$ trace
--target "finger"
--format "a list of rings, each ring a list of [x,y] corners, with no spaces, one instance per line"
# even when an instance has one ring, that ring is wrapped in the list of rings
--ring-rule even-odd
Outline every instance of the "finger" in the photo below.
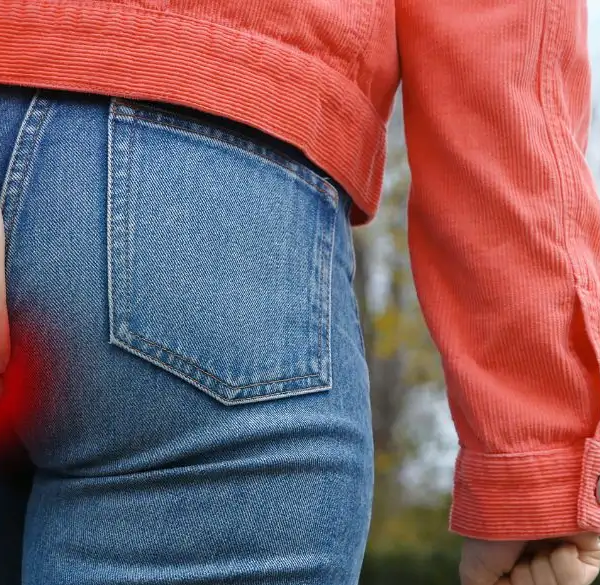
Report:
[[[568,535],[560,538],[561,543],[567,542],[576,545],[579,551],[600,551],[599,535],[597,533],[587,532],[578,534]]]
[[[520,562],[514,566],[510,574],[510,585],[536,585],[531,571],[531,567],[529,562]],[[538,585],[546,585],[544,582]]]
[[[577,547],[573,544],[568,543],[560,546],[552,552],[549,558],[551,566],[556,577],[558,585],[586,585],[584,582],[584,573],[583,569],[584,565],[579,560]]]
[[[495,585],[497,577],[476,557],[467,561],[465,558],[462,558],[459,567],[460,581],[461,585]]]
[[[539,554],[531,561],[531,571],[535,585],[559,585],[558,581],[551,564],[549,554]]]
[[[503,576],[509,574],[520,554],[528,543],[524,541],[487,541],[465,538],[461,552],[460,572],[461,585],[494,585]]]
[[[559,544],[565,544],[561,541],[553,542],[549,540],[541,540],[539,541],[532,541],[528,542],[515,564],[521,563],[530,563],[537,556],[541,554],[549,555]]]
[[[578,558],[580,565],[580,569],[582,572],[582,580],[587,583],[593,581],[600,571],[600,542],[597,533],[583,533],[565,538],[566,542],[571,542],[577,546],[578,552]]]

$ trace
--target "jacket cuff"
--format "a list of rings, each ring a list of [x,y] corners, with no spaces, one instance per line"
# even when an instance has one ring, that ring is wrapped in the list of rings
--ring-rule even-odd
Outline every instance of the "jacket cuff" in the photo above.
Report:
[[[460,449],[456,462],[449,530],[463,536],[485,540],[535,540],[583,532],[600,532],[600,504],[597,491],[600,474],[600,439],[588,438],[585,442],[551,450],[512,454],[486,454]]]

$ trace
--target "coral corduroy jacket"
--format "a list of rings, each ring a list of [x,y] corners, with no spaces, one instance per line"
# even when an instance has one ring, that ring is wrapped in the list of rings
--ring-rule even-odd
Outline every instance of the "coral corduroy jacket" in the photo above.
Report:
[[[293,144],[346,188],[355,202],[353,221],[361,224],[375,215],[381,193],[387,125],[401,79],[406,137],[413,183],[409,206],[409,241],[414,275],[423,312],[443,360],[452,415],[460,440],[449,529],[463,535],[487,539],[536,539],[589,530],[600,531],[600,505],[595,494],[600,468],[600,205],[584,155],[590,116],[590,81],[585,0],[57,0],[0,0],[0,83],[57,88],[172,102],[238,120]]]

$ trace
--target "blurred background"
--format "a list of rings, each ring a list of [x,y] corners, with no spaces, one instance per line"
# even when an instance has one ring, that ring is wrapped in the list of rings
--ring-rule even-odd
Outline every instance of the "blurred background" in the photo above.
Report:
[[[401,100],[398,95],[395,114],[391,122],[384,198],[381,211],[372,225],[354,230],[357,266],[355,286],[360,308],[371,374],[371,389],[376,456],[375,498],[369,543],[360,585],[460,585],[457,570],[460,553],[461,538],[448,532],[448,524],[454,464],[458,449],[458,443],[447,404],[442,373],[436,350],[431,341],[421,316],[411,276],[407,244],[406,204],[410,179],[403,136]],[[596,180],[600,185],[600,1],[589,0],[589,41],[593,72],[593,116],[588,158]]]

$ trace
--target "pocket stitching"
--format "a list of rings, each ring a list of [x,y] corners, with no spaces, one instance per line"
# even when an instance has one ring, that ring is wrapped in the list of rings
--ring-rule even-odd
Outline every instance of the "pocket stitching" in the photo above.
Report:
[[[352,265],[350,282],[353,286],[355,280],[356,274],[356,257],[354,243],[354,237],[352,229],[352,225],[350,220],[350,216],[353,204],[350,198],[347,207],[345,211],[345,216],[348,235],[348,239],[352,255]]]
[[[331,238],[328,243],[330,250],[329,248],[328,282],[329,286],[325,287],[327,295],[326,299],[322,299],[322,305],[326,305],[327,309],[327,323],[325,332],[328,351],[327,360],[325,367],[328,379],[332,380],[331,335],[332,294],[333,282],[333,271],[334,249],[337,219],[337,208],[334,218],[332,229]]]
[[[181,132],[216,140],[232,148],[241,150],[245,154],[258,157],[274,165],[278,168],[300,180],[310,188],[316,190],[326,196],[333,204],[334,210],[338,209],[339,200],[337,190],[331,186],[334,197],[318,186],[308,182],[297,173],[283,166],[276,161],[267,156],[250,149],[246,149],[230,141],[213,136],[209,133],[187,128],[164,122],[160,122],[133,115],[120,114],[115,111],[115,118],[124,121],[130,120],[134,125],[137,121],[143,125],[156,128],[167,127]],[[132,332],[127,324],[128,334],[144,342],[159,348],[169,354],[189,364],[200,372],[226,387],[240,390],[270,384],[289,382],[314,378],[320,378],[323,374],[314,374],[239,386],[233,386],[216,376],[204,370],[195,362],[184,357],[177,353],[151,341],[140,335]],[[323,290],[326,281],[325,272],[331,269],[323,260],[323,245],[331,246],[323,236],[323,228],[319,227],[319,251],[317,259],[319,267],[319,279],[317,290]],[[318,329],[322,327],[324,312],[328,315],[325,327],[325,346],[330,347],[330,298],[322,298],[319,310]],[[127,277],[128,295],[128,324],[131,320],[131,266],[130,239],[131,229],[129,224],[127,256],[129,264]],[[317,360],[321,370],[326,369],[329,376],[330,358],[326,361],[323,353],[323,333],[319,331]],[[132,153],[135,132],[131,132],[128,144],[128,177],[131,173]],[[129,210],[131,199],[131,183],[128,183],[127,194],[127,210],[129,222]],[[335,222],[334,220],[331,238],[335,237]],[[154,358],[163,363],[159,358]]]
[[[150,115],[155,112],[163,115],[171,120],[182,119],[198,128],[207,126],[190,114],[176,113],[165,108],[161,108],[155,103],[143,103],[127,100],[123,98],[112,98],[114,116],[123,118],[135,116],[135,114],[119,113],[119,108],[125,108],[134,112],[146,112]],[[270,145],[260,145],[267,150],[271,150],[274,154],[282,159],[288,164],[300,166],[302,170],[308,173],[320,184],[325,184],[328,188],[321,192],[331,191],[331,196],[337,200],[339,196],[337,188],[328,181],[328,177],[322,177],[315,171],[302,163],[295,161],[292,157]],[[218,123],[210,122],[211,126],[223,135],[238,139],[247,144],[252,144],[252,139],[248,138],[243,132],[235,128],[225,127]],[[185,130],[184,126],[179,126],[174,122],[167,125],[173,128]],[[148,120],[142,117],[137,118],[158,124],[162,123],[155,120]],[[291,169],[284,168],[294,174],[300,175]],[[201,110],[197,110],[199,114],[206,113]],[[231,120],[242,125],[245,123]],[[282,166],[275,160],[274,163]]]
[[[319,268],[319,281],[317,284],[317,292],[321,291],[323,286],[323,263],[322,258],[324,237],[323,236],[323,231],[320,225],[318,226],[319,240],[319,250],[317,259]],[[322,335],[320,331],[318,331],[318,360],[319,368],[322,369]],[[318,330],[321,326],[323,314],[323,303],[321,299],[317,326]],[[319,216],[318,218],[319,224],[321,219],[319,209]]]
[[[126,253],[127,263],[127,279],[126,283],[127,301],[127,324],[131,323],[131,306],[132,290],[131,277],[132,271],[131,248],[131,239],[132,235],[131,222],[131,189],[132,181],[128,181],[126,195],[126,209],[127,235],[126,239],[127,243],[127,249]],[[134,137],[136,133],[134,127],[129,136],[127,151],[127,176],[130,177],[132,171],[133,149]],[[129,331],[129,324],[127,328]]]
[[[192,129],[177,125],[173,123],[163,121],[149,120],[141,116],[137,116],[132,114],[125,114],[116,112],[114,117],[123,120],[129,119],[135,120],[148,125],[169,128],[178,131],[216,140],[233,148],[237,148],[248,154],[258,157],[273,164],[278,168],[300,180],[310,188],[315,190],[324,195],[337,207],[338,201],[338,194],[337,189],[327,181],[319,177],[306,167],[305,168],[316,177],[319,182],[318,184],[313,184],[308,181],[297,172],[281,163],[267,154],[258,152],[250,148],[245,148],[236,143],[232,140],[227,140],[227,136],[231,133],[231,137],[244,141],[248,140],[240,134],[232,130],[219,130],[225,136],[221,137],[217,137],[207,132],[203,132],[198,128]],[[321,186],[321,182],[329,186],[328,190]],[[202,124],[193,121],[189,117],[190,123],[200,125]],[[277,156],[284,158],[285,155],[277,153]],[[291,159],[287,159],[293,164],[300,164],[294,163]]]
[[[138,334],[133,332],[128,328],[129,335],[138,339],[142,342],[157,348],[192,366],[201,373],[206,375],[217,382],[233,390],[240,390],[260,386],[313,378],[321,378],[320,374],[315,374],[282,379],[272,380],[240,386],[233,386],[215,375],[205,370],[195,361],[172,350],[167,348],[160,344],[150,340]],[[167,366],[171,365],[157,357],[154,357],[155,360]],[[118,338],[125,344],[135,349],[136,348],[122,338]]]
[[[319,370],[315,374],[272,380],[262,380],[256,383],[236,386],[203,369],[197,362],[131,331],[129,327],[132,309],[131,298],[131,241],[127,240],[128,275],[126,280],[121,280],[122,284],[128,288],[128,314],[119,314],[115,312],[116,307],[111,307],[111,322],[110,341],[147,360],[196,386],[223,403],[236,404],[263,401],[290,395],[308,394],[330,389],[332,384],[331,375],[331,347],[327,359],[323,352],[323,343],[330,344],[331,291],[323,290],[328,266],[330,274],[333,260],[333,244],[338,207],[338,199],[330,197],[316,186],[301,180],[313,191],[318,191],[325,194],[331,210],[331,232],[326,238],[324,225],[329,224],[329,220],[324,224],[322,219],[326,208],[317,207],[320,211],[317,230],[318,238],[318,255],[316,259],[319,263],[317,289],[320,293],[321,302],[327,302],[328,306],[321,305],[318,315],[317,332],[319,337],[318,356]],[[136,140],[133,136],[136,126],[144,126],[157,129],[161,129],[161,124],[149,122],[129,116],[116,116],[113,104],[110,128],[110,134],[114,132],[114,127],[118,121],[123,122],[125,128],[130,122],[130,134],[123,152],[129,159],[124,167],[125,174],[122,178],[131,177],[133,161],[132,150]],[[217,140],[220,144],[230,145],[245,154],[254,155],[271,163],[293,178],[300,178],[297,174],[269,159],[256,153],[224,140]],[[110,167],[109,200],[118,195],[112,185],[114,181],[114,153],[111,145],[109,153],[109,163]],[[129,227],[131,208],[132,185],[129,181],[127,187],[119,196],[127,198],[124,211],[127,215],[127,226]],[[279,390],[271,389],[272,385],[280,385],[301,380],[307,380],[301,387],[291,388],[287,387]],[[155,352],[149,351],[153,347],[174,358],[175,363],[163,360]],[[123,262],[126,250],[121,249],[120,260],[113,254],[109,253],[109,257],[113,257],[109,267],[115,262]],[[203,375],[215,382],[221,389],[204,384],[201,378]],[[243,390],[264,387],[266,391],[253,394]],[[112,298],[113,289],[116,284],[113,279],[109,294]],[[109,216],[114,222],[114,214],[110,213],[111,205],[109,209]],[[327,253],[331,254],[330,262],[326,262]],[[319,380],[321,384],[317,385],[309,380]],[[117,327],[113,316],[119,318]],[[111,220],[110,230],[111,234],[114,227]],[[147,345],[147,349],[138,345],[137,343]],[[236,398],[235,393],[245,394]],[[125,236],[121,230],[119,238]],[[187,133],[186,129],[176,129]],[[206,136],[211,135],[189,132]],[[194,369],[186,372],[190,368]]]
[[[124,341],[121,338],[111,335],[111,340],[128,351],[144,360],[153,364],[199,388],[222,404],[234,405],[263,402],[288,396],[297,396],[331,390],[331,381],[321,386],[287,390],[273,392],[240,398],[227,398],[202,384],[200,381],[176,369],[155,357],[147,354]]]

